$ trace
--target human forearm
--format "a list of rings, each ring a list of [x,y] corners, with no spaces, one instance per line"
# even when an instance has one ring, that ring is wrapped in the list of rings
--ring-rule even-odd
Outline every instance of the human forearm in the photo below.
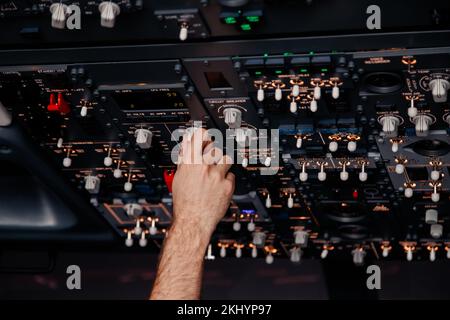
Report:
[[[201,277],[205,250],[209,242],[210,233],[194,228],[186,226],[184,222],[175,222],[170,230],[164,243],[163,253],[160,259],[157,275],[151,295],[150,299],[199,299],[201,286]]]

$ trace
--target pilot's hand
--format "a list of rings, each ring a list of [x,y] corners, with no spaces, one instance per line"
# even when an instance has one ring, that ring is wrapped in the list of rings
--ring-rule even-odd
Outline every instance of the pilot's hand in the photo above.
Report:
[[[229,206],[234,189],[234,184],[235,176],[229,170],[231,166],[231,160],[228,156],[224,156],[219,148],[214,148],[213,144],[210,140],[206,130],[202,128],[198,128],[190,135],[185,135],[183,139],[178,166],[173,182],[172,188],[173,192],[174,214],[173,228],[181,227],[186,230],[196,233],[200,236],[209,239],[219,222],[223,217]]]

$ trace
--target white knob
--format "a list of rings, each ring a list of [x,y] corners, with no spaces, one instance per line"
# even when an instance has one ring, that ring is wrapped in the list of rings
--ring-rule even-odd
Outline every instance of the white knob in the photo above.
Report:
[[[391,151],[394,153],[398,152],[399,148],[399,146],[398,142],[393,142],[392,144]]]
[[[382,130],[386,135],[391,136],[397,136],[397,132],[399,123],[400,122],[398,118],[394,116],[388,116],[390,115],[386,116],[383,116],[380,120],[380,122],[382,126]]]
[[[57,148],[62,148],[63,144],[63,139],[61,138],[60,137],[57,141]]]
[[[230,129],[236,129],[241,127],[242,119],[242,113],[240,109],[229,107],[231,108],[227,108],[223,111],[224,117],[224,122],[228,125]]]
[[[282,98],[282,91],[280,87],[278,85],[277,88],[275,90],[275,99],[276,101],[280,101]]]
[[[436,170],[432,170],[430,176],[433,181],[436,181],[440,179],[440,175],[441,177],[440,171]]]
[[[133,241],[134,243],[132,236],[131,231],[128,231],[127,233],[127,237],[125,241],[125,245],[128,247],[134,246],[133,245]]]
[[[141,224],[139,217],[136,221],[136,225],[134,229],[134,233],[137,235],[140,235],[142,232],[142,228],[140,222]]]
[[[313,98],[310,103],[310,111],[312,112],[316,112],[318,109],[318,105],[317,100]]]
[[[387,256],[388,258],[389,253],[389,249],[388,247],[384,247],[382,252],[382,256],[386,258]]]
[[[240,258],[242,255],[242,250],[240,246],[239,245],[236,249],[236,250],[235,254],[236,258]]]
[[[253,232],[255,230],[255,226],[256,228],[254,221],[253,223],[253,219],[248,223],[247,228],[247,229],[249,232]]]
[[[80,114],[81,117],[85,117],[87,116],[88,108],[86,106],[82,106],[84,107],[81,107]]]
[[[225,258],[226,256],[226,250],[225,246],[221,246],[220,251],[220,256],[221,258]]]
[[[417,116],[418,110],[415,106],[415,101],[412,97],[410,101],[410,106],[407,111],[409,117],[412,118],[416,116]]]
[[[325,181],[327,177],[327,175],[325,171],[324,170],[324,166],[322,163],[320,170],[320,172],[318,174],[318,180],[321,181]]]
[[[293,98],[290,104],[290,112],[292,113],[296,113],[297,111],[297,101],[296,103],[295,98]]]
[[[436,260],[436,253],[433,247],[430,251],[429,255],[429,259],[432,263],[433,262]]]
[[[258,254],[258,251],[256,246],[254,246],[252,247],[251,256],[253,258],[257,258]]]
[[[99,9],[101,17],[101,25],[102,27],[113,28],[115,23],[116,18],[120,13],[120,7],[115,3],[111,1],[104,1],[99,4]]]
[[[52,17],[51,26],[54,28],[60,29],[64,29],[66,24],[67,10],[68,9],[67,5],[60,3],[53,3],[50,7],[50,12],[52,13]]]
[[[131,182],[127,181],[126,183],[125,181],[124,187],[124,191],[129,192],[132,190],[133,186],[133,184]]]
[[[235,138],[237,143],[242,146],[245,146],[248,136],[248,132],[246,128],[237,128],[236,130],[235,128],[235,133],[236,137]]]
[[[151,225],[149,229],[149,234],[152,235],[156,235],[158,230],[157,231],[156,223],[156,219],[152,219],[151,221]]]
[[[296,263],[300,262],[301,258],[301,249],[296,247],[290,250],[290,261],[294,263]]]
[[[100,178],[96,176],[89,175],[85,177],[85,189],[90,192],[93,193],[97,193],[99,189],[100,183]]]
[[[321,252],[320,258],[321,257],[323,259],[325,259],[328,255],[329,251],[327,249],[323,249]]]
[[[112,165],[113,161],[111,157],[110,156],[106,156],[104,159],[104,165],[108,167]]]
[[[142,149],[146,149],[150,148],[152,141],[152,139],[153,135],[151,131],[147,129],[140,128],[135,131],[136,144]]]
[[[450,82],[444,79],[437,78],[430,81],[429,85],[430,87],[434,102],[439,103],[448,101],[447,100],[447,91],[449,90],[450,86]]]
[[[270,208],[272,203],[271,202],[270,194],[268,194],[266,199],[265,204],[266,208]]]
[[[403,164],[399,163],[397,164],[396,164],[395,168],[395,172],[398,174],[403,174],[405,169],[405,166]]]
[[[367,181],[368,177],[368,176],[367,172],[360,172],[359,175],[359,179],[362,183],[363,182]]]
[[[300,93],[300,88],[298,84],[294,84],[292,88],[292,96],[297,97]]]
[[[287,204],[288,208],[293,208],[294,204],[294,201],[292,197],[292,194],[290,194],[288,199]]]
[[[337,85],[337,83],[333,86],[332,91],[332,96],[334,99],[338,99],[339,97],[339,93],[340,95],[339,89]]]
[[[356,151],[357,147],[357,142],[355,141],[349,141],[347,145],[347,148],[349,152],[353,152]]]
[[[432,201],[435,202],[435,203],[440,201],[440,194],[435,191],[434,191],[431,196]]]
[[[302,137],[298,137],[296,141],[296,146],[298,149],[301,148],[303,140]]]
[[[408,248],[406,253],[407,261],[412,261],[413,257],[413,253],[412,249]]]
[[[233,224],[233,230],[237,232],[240,231],[241,227],[241,223],[239,221],[235,221]]]
[[[349,177],[349,173],[346,170],[346,165],[344,164],[341,172],[340,173],[340,179],[343,181],[347,181]]]
[[[413,195],[413,189],[409,187],[407,187],[406,189],[405,187],[404,194],[406,198],[411,198]]]
[[[179,37],[180,41],[184,41],[187,40],[188,36],[188,25],[186,24],[182,24],[180,28]]]
[[[353,261],[356,266],[360,266],[364,264],[364,260],[366,253],[364,250],[360,249],[356,249],[352,251],[353,259]]]
[[[266,236],[264,232],[255,232],[251,235],[253,235],[252,243],[256,246],[261,246],[265,244],[265,240]]]
[[[306,246],[308,241],[308,236],[309,238],[308,232],[307,232],[303,230],[298,230],[294,232],[294,240],[295,244]]]
[[[122,170],[118,168],[116,168],[113,172],[113,176],[118,179],[119,178],[123,177],[122,176]]]
[[[415,128],[417,136],[418,135],[423,134],[427,134],[429,130],[429,126],[430,126],[433,120],[432,119],[430,116],[422,114],[423,115],[419,115],[413,118],[413,123],[415,123]]]
[[[257,100],[260,102],[264,101],[265,95],[264,90],[261,85],[257,91]]]
[[[335,141],[331,141],[329,144],[329,151],[332,152],[336,152],[338,149],[338,143]]]
[[[316,84],[316,86],[314,88],[313,96],[315,100],[319,100],[321,97],[321,89],[319,85],[320,84]]]
[[[439,224],[434,224],[430,226],[430,234],[434,239],[438,239],[442,237],[443,233],[443,225]]]
[[[265,261],[266,263],[270,265],[271,264],[273,263],[274,259],[273,255],[270,253],[266,256]]]
[[[244,157],[242,161],[242,164],[241,164],[243,168],[246,168],[248,165],[249,161],[247,157]]]
[[[145,232],[142,232],[141,237],[139,240],[139,246],[142,247],[146,247],[148,242],[146,238],[146,236]]]
[[[271,163],[271,159],[272,161],[271,156],[270,158],[269,156],[265,158],[264,164],[266,167],[270,167]]]
[[[302,170],[299,176],[300,181],[305,182],[308,180],[308,173],[306,171],[306,163],[303,163],[302,166]]]
[[[67,168],[71,166],[72,162],[72,159],[69,157],[65,157],[63,160],[63,166]]]

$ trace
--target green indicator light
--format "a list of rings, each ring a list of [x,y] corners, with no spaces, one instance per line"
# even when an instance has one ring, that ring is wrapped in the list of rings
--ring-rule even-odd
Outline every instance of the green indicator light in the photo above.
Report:
[[[310,55],[314,55],[314,51],[310,51],[309,53]]]
[[[235,24],[237,22],[235,18],[233,17],[226,17],[224,20],[226,24]]]
[[[327,68],[323,68],[322,67],[321,72],[328,72],[328,69]]]
[[[243,24],[240,26],[243,31],[247,31],[251,30],[251,25],[249,24]]]
[[[258,16],[248,16],[246,17],[247,21],[254,23],[256,23],[260,21],[260,17]]]
[[[307,73],[308,71],[309,70],[302,68],[304,69],[300,69],[300,72],[303,73]]]
[[[293,54],[289,52],[288,52],[283,53],[284,56],[289,56]]]
[[[282,70],[277,70],[276,69],[275,74],[282,74]]]
[[[260,71],[255,71],[255,75],[262,75],[262,72]]]
[[[267,57],[269,56],[268,53],[266,53],[262,56]]]

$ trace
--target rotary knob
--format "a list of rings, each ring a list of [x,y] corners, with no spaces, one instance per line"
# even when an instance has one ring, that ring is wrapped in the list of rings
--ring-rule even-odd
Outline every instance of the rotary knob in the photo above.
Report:
[[[227,108],[223,111],[224,117],[224,122],[228,125],[230,129],[236,129],[241,127],[242,119],[242,111],[236,108],[230,107],[231,108]]]
[[[67,9],[68,9],[67,5],[60,3],[53,3],[50,7],[50,11],[52,15],[51,18],[51,26],[54,28],[60,29],[64,29],[66,24],[67,13]]]
[[[115,3],[111,1],[104,1],[100,3],[98,8],[100,12],[101,18],[101,26],[104,27],[109,28],[113,28],[115,24],[116,17],[120,14],[120,7]]]
[[[416,135],[421,136],[427,135],[429,130],[430,125],[432,124],[433,120],[430,116],[424,114],[420,114],[420,115],[415,116],[412,120],[415,125]]]
[[[439,103],[446,102],[447,100],[447,92],[450,88],[450,84],[447,80],[439,78],[438,78],[431,80],[429,84],[434,102]]]
[[[381,117],[379,121],[382,126],[382,131],[384,132],[386,136],[391,137],[396,137],[397,135],[398,128],[400,121],[397,117],[389,115]]]
[[[135,131],[136,144],[142,149],[146,149],[150,148],[152,141],[152,137],[153,135],[151,131],[147,129],[140,128]]]

